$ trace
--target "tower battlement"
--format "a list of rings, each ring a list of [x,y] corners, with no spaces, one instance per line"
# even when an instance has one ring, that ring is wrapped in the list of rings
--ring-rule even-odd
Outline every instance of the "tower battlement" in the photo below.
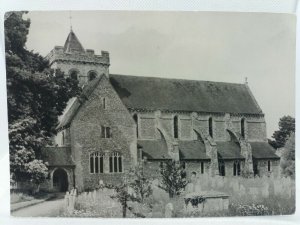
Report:
[[[84,49],[79,40],[73,31],[71,30],[64,45],[65,46],[55,46],[46,57],[49,62],[52,69],[59,69],[64,73],[66,77],[70,77],[71,79],[75,79],[79,81],[79,85],[81,86],[90,81],[103,74],[107,76],[109,75],[110,60],[108,51],[101,51],[101,55],[95,54],[95,51],[92,49]]]
[[[94,50],[90,49],[85,50],[85,52],[77,52],[69,53],[64,51],[64,47],[62,46],[55,46],[46,57],[47,60],[49,60],[51,66],[54,62],[60,61],[63,62],[67,62],[67,61],[71,62],[75,62],[89,64],[102,64],[108,66],[110,65],[109,54],[109,52],[105,51],[101,51],[101,55],[99,55],[95,54]]]

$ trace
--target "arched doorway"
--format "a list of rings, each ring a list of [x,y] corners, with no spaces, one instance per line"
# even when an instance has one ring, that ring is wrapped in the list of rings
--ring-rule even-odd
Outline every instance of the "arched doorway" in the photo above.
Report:
[[[56,191],[61,192],[66,192],[68,189],[68,176],[66,171],[60,168],[58,169],[56,169],[53,174],[53,187]]]

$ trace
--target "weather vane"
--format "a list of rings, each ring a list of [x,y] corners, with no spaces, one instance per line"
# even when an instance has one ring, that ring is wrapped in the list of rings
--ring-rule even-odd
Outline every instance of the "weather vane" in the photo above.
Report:
[[[72,16],[71,11],[69,11],[69,15],[70,23],[70,29],[72,32]]]

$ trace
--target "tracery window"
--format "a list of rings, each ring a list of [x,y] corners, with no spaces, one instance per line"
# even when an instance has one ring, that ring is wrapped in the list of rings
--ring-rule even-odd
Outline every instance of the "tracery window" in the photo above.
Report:
[[[109,157],[109,172],[112,173],[118,173],[123,172],[122,157],[118,152],[116,152],[112,153]]]
[[[100,173],[104,173],[104,154],[99,152],[94,152],[90,154],[90,173],[96,174]]]

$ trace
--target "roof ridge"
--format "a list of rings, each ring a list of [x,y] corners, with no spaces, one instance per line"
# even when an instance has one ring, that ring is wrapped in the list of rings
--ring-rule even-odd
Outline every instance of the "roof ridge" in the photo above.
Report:
[[[145,79],[149,78],[154,79],[171,80],[182,81],[199,82],[215,83],[224,84],[232,84],[234,85],[247,86],[243,83],[237,83],[231,82],[217,81],[199,80],[191,79],[173,78],[160,77],[146,76],[129,75],[127,74],[109,74],[109,76],[119,76],[135,78],[145,78]]]

